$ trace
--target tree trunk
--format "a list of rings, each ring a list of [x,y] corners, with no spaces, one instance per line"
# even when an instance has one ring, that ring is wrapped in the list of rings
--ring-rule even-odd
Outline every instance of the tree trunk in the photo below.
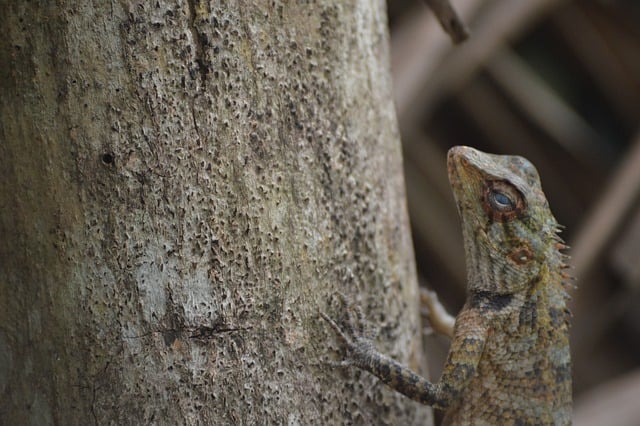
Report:
[[[431,411],[397,395],[361,372],[331,368],[321,361],[337,357],[338,341],[317,313],[331,310],[331,295],[339,290],[363,305],[366,315],[381,329],[377,347],[418,369],[421,362],[416,279],[406,210],[398,133],[391,97],[384,1],[280,2],[125,1],[1,2],[0,81],[0,424],[259,424],[426,423]]]

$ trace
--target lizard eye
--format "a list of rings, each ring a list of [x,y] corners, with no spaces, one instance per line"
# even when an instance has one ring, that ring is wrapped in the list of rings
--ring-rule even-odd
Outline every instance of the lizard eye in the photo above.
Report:
[[[503,222],[510,220],[518,216],[523,210],[525,206],[524,198],[520,191],[511,184],[504,181],[488,181],[485,190],[483,197],[482,203],[485,210],[493,220]]]
[[[515,209],[515,202],[506,194],[498,190],[493,189],[489,192],[488,196],[488,200],[491,204],[496,210],[505,211],[509,211]]]

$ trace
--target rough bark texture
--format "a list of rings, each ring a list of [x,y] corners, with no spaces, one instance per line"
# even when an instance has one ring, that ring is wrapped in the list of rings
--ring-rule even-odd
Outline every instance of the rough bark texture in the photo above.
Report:
[[[335,289],[352,296],[381,328],[377,347],[416,368],[420,362],[416,280],[405,206],[399,141],[390,93],[385,6],[383,1],[280,2],[125,1],[1,2],[0,87],[0,424],[259,424],[422,423],[430,421],[430,411],[391,392],[366,374],[329,368],[319,361],[332,355],[338,344],[319,316]]]

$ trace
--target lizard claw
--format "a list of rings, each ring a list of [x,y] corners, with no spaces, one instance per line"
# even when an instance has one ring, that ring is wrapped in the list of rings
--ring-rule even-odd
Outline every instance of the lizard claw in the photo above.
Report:
[[[343,320],[340,324],[323,312],[320,312],[320,316],[328,323],[342,342],[345,351],[344,360],[337,362],[328,362],[327,364],[334,366],[341,367],[356,365],[361,353],[372,347],[372,343],[369,337],[368,328],[362,309],[359,306],[352,303],[341,293],[337,293],[343,308],[342,316]]]
[[[323,312],[319,313],[323,319],[328,322],[331,327],[333,328],[336,333],[347,346],[351,346],[353,343],[351,340],[350,336],[344,332],[342,328],[332,319],[326,314]]]

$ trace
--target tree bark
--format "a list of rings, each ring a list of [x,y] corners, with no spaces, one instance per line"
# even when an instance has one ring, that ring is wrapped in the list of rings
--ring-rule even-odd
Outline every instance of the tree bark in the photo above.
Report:
[[[377,347],[417,369],[421,364],[417,285],[407,217],[398,132],[391,97],[384,1],[326,1],[320,3],[273,1],[206,2],[202,0],[19,2],[5,0],[0,18],[0,109],[0,424],[413,424],[430,422],[431,411],[397,395],[362,372],[332,368],[321,361],[336,357],[337,341],[317,312],[331,311],[331,295],[338,290],[362,304],[367,315],[380,329]]]

